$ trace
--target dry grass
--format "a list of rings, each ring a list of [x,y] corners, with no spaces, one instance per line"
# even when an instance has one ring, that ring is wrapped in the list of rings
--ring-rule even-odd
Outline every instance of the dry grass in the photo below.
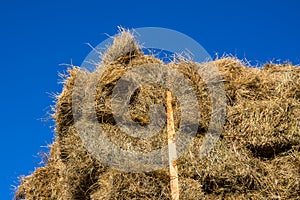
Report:
[[[227,96],[227,114],[225,126],[220,138],[212,152],[203,159],[199,159],[199,152],[205,133],[208,129],[211,111],[210,95],[204,82],[196,72],[194,64],[188,61],[183,61],[169,64],[170,67],[179,71],[191,81],[195,90],[201,112],[201,119],[196,137],[186,153],[179,158],[178,165],[180,192],[180,199],[300,199],[300,152],[300,68],[289,64],[281,65],[267,64],[261,69],[245,67],[239,60],[232,58],[223,58],[214,62],[222,75]],[[56,122],[56,139],[51,148],[50,158],[46,166],[38,169],[31,175],[23,179],[16,194],[16,199],[64,199],[170,199],[170,184],[168,167],[153,172],[141,173],[131,173],[121,172],[107,167],[91,156],[84,147],[74,126],[74,121],[72,111],[72,95],[76,77],[81,70],[77,68],[73,68],[68,71],[70,75],[64,84],[64,88],[57,101],[54,117]],[[143,55],[133,37],[129,32],[123,31],[103,57],[103,64],[107,66],[102,77],[98,77],[98,82],[95,103],[98,121],[106,132],[106,137],[122,149],[149,152],[167,144],[167,137],[166,128],[162,129],[155,137],[139,140],[127,135],[116,128],[110,105],[112,91],[117,81],[127,72],[143,64],[156,63],[162,62],[150,56]],[[131,118],[142,125],[149,124],[149,107],[156,103],[161,103],[165,106],[164,88],[154,84],[142,86],[134,95],[130,104]],[[175,126],[178,126],[181,114],[177,100],[173,101]],[[86,81],[93,75],[86,72]]]

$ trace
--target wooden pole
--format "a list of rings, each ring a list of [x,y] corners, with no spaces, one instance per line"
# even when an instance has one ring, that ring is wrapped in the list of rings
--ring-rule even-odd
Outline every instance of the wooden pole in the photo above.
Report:
[[[170,182],[171,196],[172,200],[179,200],[179,191],[178,174],[178,170],[176,161],[177,157],[176,147],[175,138],[174,118],[173,114],[172,101],[172,96],[171,91],[167,90],[166,93],[167,113],[167,127],[168,137],[169,157],[169,162],[170,178]]]

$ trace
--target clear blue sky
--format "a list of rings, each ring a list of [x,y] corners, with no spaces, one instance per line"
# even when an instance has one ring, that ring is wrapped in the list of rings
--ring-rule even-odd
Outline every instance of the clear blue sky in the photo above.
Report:
[[[57,84],[59,79],[56,73],[65,71],[66,67],[58,66],[62,63],[70,63],[71,58],[75,65],[80,65],[83,60],[90,50],[84,43],[88,42],[95,46],[106,38],[105,34],[114,35],[118,25],[128,28],[146,27],[150,26],[163,27],[176,30],[186,34],[198,41],[213,57],[217,53],[221,55],[226,52],[259,64],[272,60],[290,61],[295,64],[300,64],[300,4],[298,0],[272,1],[260,1],[256,0],[248,1],[219,1],[213,0],[202,1],[198,0],[170,1],[95,1],[21,1],[0,1],[0,44],[1,72],[2,76],[0,80],[1,96],[0,101],[1,110],[0,121],[1,125],[0,156],[1,161],[0,170],[0,199],[12,199],[13,193],[11,185],[18,185],[18,175],[27,175],[39,166],[38,152],[48,150],[40,146],[45,146],[53,141],[54,133],[51,122],[41,122],[39,118],[46,118],[53,102],[48,93],[61,91],[61,85]]]

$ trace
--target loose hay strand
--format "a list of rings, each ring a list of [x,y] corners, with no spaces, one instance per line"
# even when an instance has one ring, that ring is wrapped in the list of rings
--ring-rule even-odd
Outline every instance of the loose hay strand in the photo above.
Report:
[[[178,174],[178,170],[176,161],[177,157],[176,149],[175,136],[175,132],[174,121],[172,103],[172,96],[171,91],[167,90],[166,91],[167,113],[167,129],[168,137],[169,157],[169,162],[170,180],[170,184],[171,194],[172,200],[179,200],[179,189]]]

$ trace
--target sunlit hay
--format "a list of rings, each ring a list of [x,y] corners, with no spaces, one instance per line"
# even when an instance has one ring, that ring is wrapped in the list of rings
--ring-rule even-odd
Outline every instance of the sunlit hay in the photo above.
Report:
[[[142,54],[139,46],[130,31],[120,27],[119,29],[120,31],[119,35],[114,38],[113,45],[109,47],[109,48],[102,57],[102,62],[107,65],[117,61],[121,59],[125,60],[135,56],[138,54]]]
[[[228,119],[231,124],[226,126],[227,131],[223,136],[229,139],[237,140],[246,147],[251,150],[254,156],[264,158],[271,158],[283,152],[290,150],[294,146],[299,144],[299,134],[300,130],[299,123],[299,114],[300,112],[299,101],[292,99],[281,99],[266,100],[245,100],[231,108],[229,112],[230,117]]]
[[[197,97],[201,117],[199,122],[196,136],[189,148],[177,161],[179,175],[180,199],[299,199],[300,187],[299,179],[300,169],[299,151],[300,131],[300,68],[289,64],[281,65],[268,64],[260,69],[247,67],[238,59],[227,57],[201,66],[208,68],[214,63],[219,69],[226,92],[227,103],[226,107],[227,113],[225,126],[219,140],[212,151],[205,157],[200,159],[199,154],[205,134],[208,129],[212,112],[211,105],[211,96],[204,80],[196,71],[196,64],[187,60],[181,59],[167,65],[178,71],[191,83]],[[167,134],[165,126],[156,136],[144,139],[134,138],[117,128],[111,105],[113,90],[119,79],[132,70],[146,64],[163,64],[160,60],[142,53],[132,34],[124,29],[116,38],[113,44],[102,57],[103,61],[93,74],[77,68],[69,69],[69,75],[64,84],[64,88],[57,101],[54,117],[56,124],[56,138],[51,148],[50,157],[46,166],[36,169],[33,174],[23,178],[16,194],[16,199],[79,199],[170,199],[170,180],[168,167],[156,171],[136,173],[122,172],[112,168],[94,158],[85,148],[74,125],[74,112],[82,112],[87,104],[81,104],[77,111],[72,109],[72,102],[80,102],[80,97],[87,91],[83,90],[87,84],[93,81],[97,83],[95,99],[92,108],[96,113],[97,121],[104,131],[105,137],[119,147],[125,150],[147,153],[167,145]],[[148,84],[140,87],[132,94],[129,106],[131,119],[143,127],[150,123],[149,109],[153,104],[162,104],[165,108],[165,88],[156,84]],[[181,103],[174,96],[173,105],[176,130],[182,114],[180,110]],[[214,90],[221,90],[216,83]],[[74,84],[82,90],[74,90]],[[213,75],[209,80],[215,82]]]
[[[67,192],[69,188],[67,184],[61,174],[65,169],[65,165],[61,161],[59,157],[59,146],[56,140],[51,146],[50,154],[50,158],[47,163],[47,166],[36,169],[33,174],[30,175],[21,179],[22,184],[19,186],[18,190],[15,195],[18,200],[29,199],[39,199],[43,200],[50,199],[64,199],[70,197]]]

